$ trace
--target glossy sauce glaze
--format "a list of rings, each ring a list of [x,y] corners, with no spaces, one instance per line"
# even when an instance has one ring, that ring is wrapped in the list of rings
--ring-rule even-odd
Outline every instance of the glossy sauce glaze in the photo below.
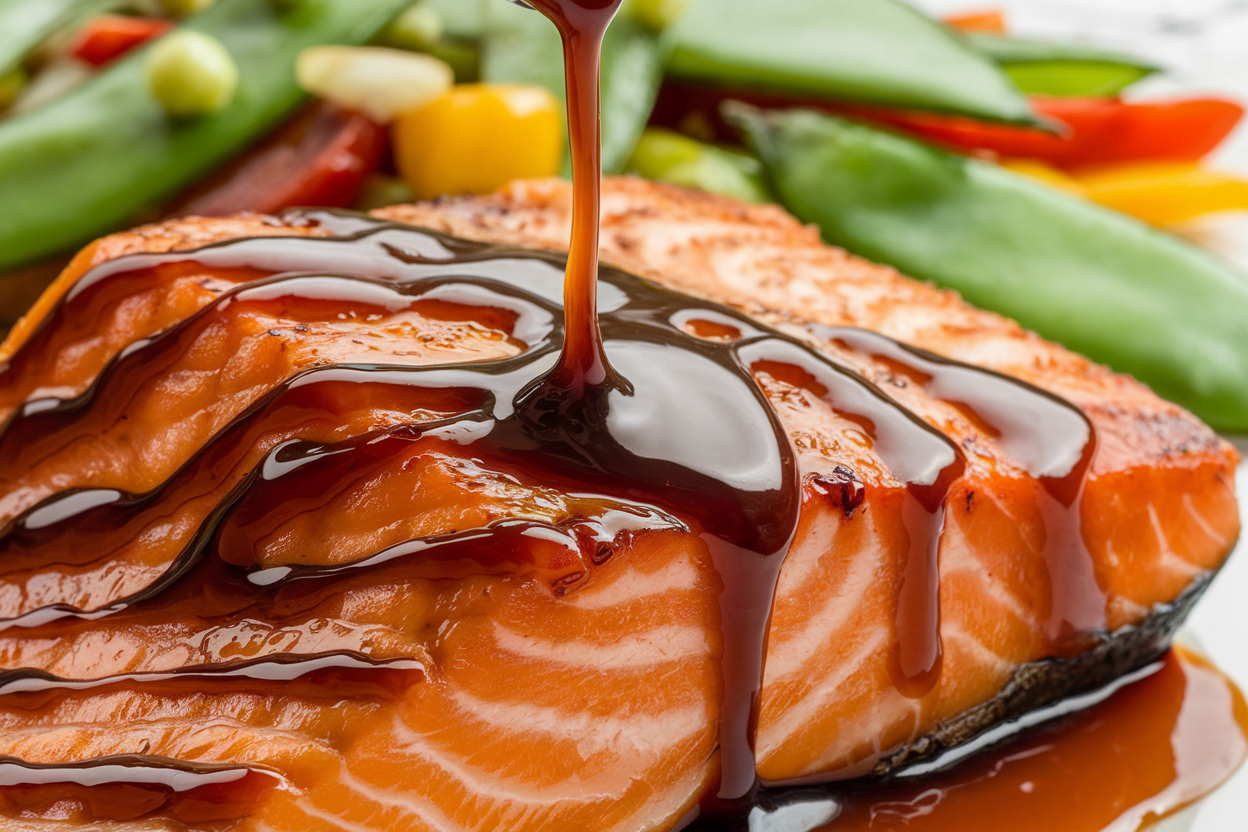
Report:
[[[896,600],[893,677],[905,696],[920,697],[938,681],[941,665],[938,558],[949,489],[966,468],[964,450],[859,373],[816,349],[821,341],[854,349],[957,409],[1004,445],[1042,483],[1051,595],[1047,632],[1053,652],[1077,651],[1104,626],[1104,602],[1080,537],[1079,499],[1097,438],[1079,409],[1026,384],[857,330],[810,328],[808,341],[781,334],[732,309],[690,298],[597,263],[599,195],[597,76],[600,42],[620,0],[535,0],[565,36],[576,199],[570,257],[479,244],[345,214],[306,212],[286,220],[328,231],[333,239],[247,239],[189,253],[139,255],[100,265],[83,278],[1,370],[10,415],[0,435],[0,470],[23,470],[55,448],[106,435],[138,394],[183,360],[194,338],[234,309],[271,308],[292,319],[323,320],[328,310],[370,320],[405,310],[448,321],[475,321],[506,334],[495,355],[472,363],[372,364],[332,362],[268,380],[268,392],[216,430],[175,469],[133,490],[74,488],[54,493],[16,492],[14,517],[0,531],[0,571],[49,577],[82,587],[74,603],[30,604],[0,624],[59,639],[158,610],[170,620],[204,622],[231,617],[272,618],[296,600],[405,570],[441,576],[518,571],[539,576],[557,597],[573,593],[637,533],[675,529],[700,536],[722,583],[718,784],[685,823],[711,829],[739,827],[769,804],[816,792],[759,793],[753,744],[775,582],[797,527],[803,482],[789,438],[754,376],[761,373],[811,393],[860,426],[888,470],[906,485],[905,525],[910,541]],[[467,448],[488,469],[537,479],[578,498],[575,518],[557,525],[518,516],[477,528],[408,537],[325,564],[268,563],[264,545],[285,525],[328,510],[333,501],[370,474],[399,476],[420,450],[440,444]],[[247,803],[279,778],[261,769],[196,767],[177,761],[135,756],[46,769],[15,760],[0,762],[0,794],[10,807],[47,802],[50,782],[106,818],[171,817],[192,823],[241,816]],[[418,667],[401,657],[338,651],[247,661],[220,654],[142,674],[69,680],[31,669],[0,674],[0,695],[37,709],[42,697],[85,687],[215,685],[274,679],[331,691],[401,688]],[[108,300],[181,273],[208,271],[231,285],[215,301],[158,335],[126,346],[85,393],[31,396],[50,369],[56,333],[91,331]],[[836,829],[876,828],[876,797],[839,801]],[[174,506],[186,513],[179,533],[162,537],[159,552],[137,535],[147,521]],[[101,553],[131,566],[132,579],[100,592],[89,587]],[[852,504],[854,476],[812,475],[810,489],[841,489],[843,504]],[[383,407],[408,418],[379,428],[361,414]],[[911,800],[902,789],[883,798],[888,806]]]
[[[936,773],[897,777],[883,785],[800,790],[767,795],[747,828],[753,832],[963,832],[980,828],[1013,832],[1131,832],[1172,814],[1220,786],[1248,752],[1248,706],[1235,686],[1214,668],[1183,650],[1175,650],[1096,704],[1077,703],[1081,709],[1064,717],[1054,708],[1054,718]]]

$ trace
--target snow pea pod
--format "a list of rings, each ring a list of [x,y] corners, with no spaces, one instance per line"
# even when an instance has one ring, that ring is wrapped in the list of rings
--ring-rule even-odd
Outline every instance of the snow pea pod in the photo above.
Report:
[[[653,109],[663,77],[667,53],[658,35],[622,12],[614,21],[604,39],[602,55],[602,156],[604,174],[620,173],[631,156]],[[499,0],[486,7],[486,27],[481,46],[481,77],[486,83],[523,84],[545,87],[566,103],[565,77],[560,38],[554,25],[541,14]]]
[[[272,128],[303,99],[294,77],[295,58],[304,47],[329,43],[360,43],[371,37],[407,4],[405,0],[324,0],[299,5],[287,13],[257,0],[220,0],[209,10],[187,21],[185,25],[218,38],[231,53],[239,69],[239,87],[230,105],[216,114],[193,120],[172,120],[148,90],[144,75],[145,48],[122,59],[87,84],[39,110],[0,124],[0,269],[11,268],[63,250],[121,226],[173,196]]]
[[[699,84],[952,113],[994,121],[1035,124],[1027,100],[997,64],[956,33],[897,0],[773,0],[762,5],[755,0],[695,0],[683,17],[668,31],[674,46],[669,72],[677,78]]]
[[[974,33],[967,36],[978,49],[999,62],[1022,91],[1030,95],[1098,97],[1113,96],[1129,86],[1159,71],[1160,67],[1127,54],[1086,45],[1036,40],[1026,40],[992,34]]]
[[[1248,432],[1248,278],[1215,257],[1133,219],[1068,195],[1000,168],[860,124],[806,110],[764,112],[736,104],[729,115],[759,155],[783,204],[800,219],[818,224],[827,240],[921,279],[958,290],[971,303],[1010,316],[1028,328],[1151,385],[1160,394],[1188,407],[1217,429]]]
[[[117,5],[116,0],[0,0],[0,75],[4,75],[17,67],[36,46],[51,34],[79,17]]]
[[[446,34],[450,37],[461,40],[476,40],[483,34],[485,26],[485,0],[422,0],[422,4],[439,14],[444,19]]]

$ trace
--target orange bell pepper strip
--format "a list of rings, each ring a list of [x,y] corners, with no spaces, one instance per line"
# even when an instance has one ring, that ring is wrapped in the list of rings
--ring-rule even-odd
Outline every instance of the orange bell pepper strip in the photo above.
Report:
[[[943,21],[946,25],[964,32],[974,32],[998,34],[1005,34],[1007,30],[1006,17],[1004,11],[991,9],[981,11],[958,14],[944,17]]]
[[[173,21],[167,20],[130,17],[115,15],[102,15],[91,20],[76,34],[68,48],[70,54],[95,67],[103,66],[141,45],[168,32],[174,25]]]

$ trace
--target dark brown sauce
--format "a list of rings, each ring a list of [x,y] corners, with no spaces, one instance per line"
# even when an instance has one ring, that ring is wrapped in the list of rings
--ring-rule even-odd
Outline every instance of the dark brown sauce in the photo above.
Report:
[[[281,785],[282,779],[277,773],[246,767],[192,765],[182,762],[144,756],[127,756],[94,760],[81,764],[61,766],[38,766],[0,757],[0,810],[10,816],[50,817],[83,824],[105,821],[124,821],[158,817],[186,824],[227,822],[245,818],[269,790]]]
[[[182,538],[173,538],[167,566],[145,585],[93,605],[46,604],[0,624],[63,639],[157,609],[180,620],[207,622],[246,615],[269,620],[332,595],[346,584],[396,574],[520,573],[540,577],[557,596],[573,592],[637,532],[678,528],[701,535],[721,580],[720,783],[690,822],[705,828],[734,828],[779,806],[832,800],[841,817],[828,829],[876,828],[877,817],[907,814],[878,806],[920,805],[927,795],[897,790],[864,799],[810,789],[759,793],[753,752],[768,625],[777,577],[798,523],[802,485],[790,440],[753,376],[760,372],[811,392],[862,428],[909,496],[903,514],[910,541],[897,598],[894,681],[905,695],[922,696],[940,675],[939,552],[948,492],[967,467],[963,450],[851,368],[734,310],[693,299],[598,264],[599,165],[598,70],[601,39],[622,0],[532,0],[558,26],[565,40],[575,186],[573,233],[569,257],[483,245],[345,214],[306,211],[287,220],[328,229],[337,239],[261,239],[232,242],[191,253],[137,255],[99,266],[83,278],[0,373],[17,407],[0,434],[0,469],[15,470],[122,417],[134,394],[183,357],[193,336],[239,307],[275,305],[297,317],[323,315],[326,306],[364,313],[409,308],[504,327],[518,354],[466,365],[324,365],[273,382],[270,392],[222,428],[170,477],[139,494],[111,488],[62,490],[30,506],[0,531],[0,571],[87,569],[102,549],[124,557],[140,524],[211,485],[211,506]],[[857,349],[958,408],[1040,481],[1052,595],[1047,631],[1055,650],[1072,649],[1104,626],[1104,603],[1080,535],[1079,502],[1096,443],[1091,425],[1077,408],[1027,385],[856,330],[812,328],[811,336]],[[557,526],[519,519],[403,540],[332,566],[265,566],[260,544],[286,519],[321,511],[351,483],[437,445],[469,446],[484,466],[576,493],[591,492],[575,520]],[[27,401],[59,336],[95,329],[109,301],[174,274],[206,271],[235,287],[170,329],[126,348],[83,394]],[[398,690],[420,669],[410,659],[345,651],[236,660],[224,655],[155,672],[68,680],[28,669],[0,675],[0,696],[17,697],[111,685],[221,684],[229,680],[382,680]],[[34,773],[94,800],[110,792],[180,794],[268,777],[246,768],[206,769],[175,760],[95,760],[45,771],[18,761],[0,761],[0,795],[33,786]],[[810,479],[812,489],[834,489],[848,512],[863,493],[852,471],[839,469]],[[368,426],[359,414],[381,402],[412,418],[384,429]],[[248,456],[258,435],[277,432],[285,438],[257,460]]]
[[[748,821],[693,827],[721,832],[959,832],[987,829],[1015,832],[1131,832],[1175,812],[1222,785],[1248,753],[1248,707],[1235,685],[1205,662],[1180,650],[1105,692],[1049,708],[1043,725],[1032,720],[992,746],[929,773],[895,777],[883,784],[844,785],[766,792]]]
[[[931,397],[955,405],[971,422],[997,440],[1010,460],[1020,465],[1041,484],[1040,504],[1045,523],[1044,557],[1050,579],[1050,608],[1046,617],[1046,635],[1055,654],[1077,653],[1086,648],[1088,635],[1101,633],[1105,627],[1106,596],[1097,583],[1092,558],[1082,538],[1081,498],[1097,444],[1095,430],[1085,414],[1076,406],[1039,388],[988,370],[956,362],[865,330],[810,326],[811,333],[824,340],[843,344],[888,366],[911,383],[919,384]],[[925,576],[929,593],[939,580],[934,570]]]
[[[898,686],[915,696],[930,688],[939,672],[938,553],[945,497],[965,466],[961,449],[853,370],[732,310],[683,296],[610,268],[601,268],[601,332],[612,371],[608,386],[589,386],[580,397],[540,395],[564,343],[558,293],[564,262],[554,255],[488,246],[340,214],[306,213],[289,219],[354,233],[337,240],[242,240],[187,254],[138,257],[105,266],[51,315],[51,326],[75,330],[77,314],[92,314],[92,291],[104,291],[110,280],[143,281],[185,261],[213,270],[245,263],[257,280],[231,290],[172,329],[134,345],[112,361],[88,391],[70,400],[45,400],[14,415],[0,438],[0,459],[18,467],[46,443],[62,443],[122,417],[133,393],[173,366],[197,332],[239,304],[277,304],[287,316],[346,307],[357,315],[453,298],[464,316],[508,321],[520,352],[513,357],[453,366],[321,366],[284,381],[219,432],[170,478],[145,494],[110,489],[76,490],[52,496],[14,519],[0,539],[5,571],[28,567],[57,547],[67,561],[114,537],[118,552],[139,521],[218,481],[212,512],[187,535],[165,573],[141,590],[89,610],[63,605],[34,610],[6,626],[37,627],[41,634],[70,638],[106,617],[144,616],[152,604],[179,620],[248,614],[266,619],[274,605],[314,584],[316,593],[334,592],[335,582],[432,561],[471,562],[478,569],[525,569],[542,576],[558,595],[575,589],[628,532],[691,525],[703,534],[723,583],[723,787],[707,811],[726,810],[757,789],[752,750],[768,618],[780,565],[796,527],[802,486],[788,438],[752,376],[759,371],[815,394],[864,429],[889,471],[907,484],[912,555],[898,601]],[[319,511],[346,483],[387,465],[421,443],[467,443],[490,468],[619,501],[561,531],[574,541],[575,558],[534,545],[525,522],[509,522],[365,552],[342,567],[257,567],[257,544],[287,517]],[[816,337],[870,343],[870,354],[901,356],[936,389],[980,370],[907,353],[887,339],[849,329],[815,333]],[[419,419],[329,442],[308,432],[310,414],[332,414],[334,424],[352,426],[355,410],[382,401]],[[992,395],[1036,398],[1040,407],[1070,407],[1002,378],[997,391],[961,394],[989,425],[997,415]],[[250,464],[242,464],[255,436],[285,430],[290,438]],[[1028,428],[1006,424],[993,429],[1010,443],[1036,442],[1036,466],[1047,464],[1045,439],[1026,440]],[[57,686],[57,680],[17,671],[0,684]],[[688,334],[695,320],[715,324],[702,339]],[[59,680],[64,686],[125,680]],[[248,672],[227,662],[212,671]],[[204,674],[204,668],[177,668],[170,673]],[[23,349],[10,366],[30,360]]]

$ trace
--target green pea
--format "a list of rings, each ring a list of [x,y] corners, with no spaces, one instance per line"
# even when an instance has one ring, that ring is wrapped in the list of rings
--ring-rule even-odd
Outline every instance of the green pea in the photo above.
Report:
[[[173,33],[155,44],[147,57],[146,73],[149,90],[171,116],[190,117],[207,115],[224,109],[232,100],[238,84],[238,70],[232,56],[219,40],[203,33],[186,30]]]
[[[428,51],[440,44],[444,38],[446,27],[444,18],[437,10],[424,3],[416,3],[404,11],[383,33],[381,40],[385,45],[420,52]]]
[[[173,17],[186,17],[204,11],[213,4],[216,0],[160,0],[160,4],[166,13]]]

